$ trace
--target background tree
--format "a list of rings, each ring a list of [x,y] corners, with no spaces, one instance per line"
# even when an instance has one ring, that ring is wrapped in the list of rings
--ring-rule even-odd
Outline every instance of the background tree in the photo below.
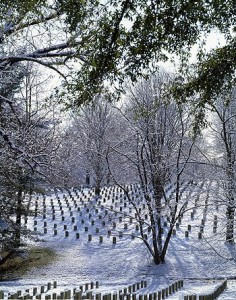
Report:
[[[51,173],[50,180],[53,186],[62,188],[77,187],[81,186],[85,184],[84,175],[84,170],[83,157],[81,151],[83,148],[83,144],[78,138],[78,133],[74,126],[72,121],[70,124],[65,125],[62,124],[58,133],[58,144],[59,144],[56,156],[53,162],[53,168],[54,172]]]
[[[53,184],[63,186],[77,186],[84,185],[97,187],[97,192],[104,185],[112,185],[114,182],[108,171],[106,157],[108,152],[114,150],[112,157],[113,173],[118,180],[124,184],[128,182],[136,182],[136,174],[133,169],[128,160],[124,157],[123,152],[119,153],[115,150],[119,148],[127,151],[130,138],[130,134],[126,123],[121,115],[121,103],[112,103],[107,99],[108,95],[97,95],[90,104],[81,106],[78,110],[70,113],[70,122],[65,126],[60,135],[60,146],[57,153],[57,158],[55,161],[55,169],[59,169],[57,179]]]
[[[235,129],[236,121],[235,90],[233,89],[231,93],[222,93],[217,102],[211,106],[212,116],[213,121],[212,122],[211,128],[213,135],[214,156],[217,157],[217,171],[219,178],[219,184],[223,193],[223,197],[222,204],[226,206],[226,240],[230,243],[234,243],[234,229],[235,207],[235,159],[236,155],[235,151],[236,147],[236,135]]]
[[[105,96],[97,95],[91,103],[80,108],[78,115],[75,115],[73,126],[77,133],[77,139],[81,145],[78,149],[80,151],[83,164],[83,167],[86,178],[86,184],[95,186],[95,195],[100,196],[101,184],[110,184],[109,179],[106,158],[106,154],[108,150],[108,146],[114,138],[115,119],[114,112],[111,105],[107,100]]]
[[[36,75],[31,74],[30,64],[27,66],[20,66],[25,70],[21,73],[25,75],[18,82],[18,90],[7,95],[7,100],[1,103],[1,122],[0,126],[1,138],[1,166],[0,170],[1,186],[1,202],[2,208],[1,215],[1,219],[6,225],[2,232],[1,247],[6,250],[11,250],[12,254],[21,242],[21,233],[29,234],[23,230],[22,223],[22,217],[26,217],[30,212],[30,201],[32,192],[36,192],[43,191],[43,183],[47,177],[47,173],[55,154],[56,149],[55,142],[55,119],[53,114],[52,105],[46,105],[39,94],[40,84]]]

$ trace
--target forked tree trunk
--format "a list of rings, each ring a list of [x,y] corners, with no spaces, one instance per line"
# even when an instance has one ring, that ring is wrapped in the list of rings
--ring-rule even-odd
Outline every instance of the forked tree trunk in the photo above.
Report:
[[[156,219],[157,233],[157,237],[158,249],[159,253],[162,253],[162,246],[163,248],[162,239],[162,224],[161,219],[162,205],[161,203],[163,195],[163,192],[161,178],[155,178],[153,182],[154,194],[155,200],[155,206],[157,215]]]
[[[161,264],[162,262],[160,257],[159,252],[155,252],[157,253],[154,253],[154,258],[153,256],[154,260],[154,263],[157,265]]]
[[[153,260],[154,259],[154,264],[159,264],[161,263],[160,254],[161,253],[159,248],[158,235],[155,219],[154,214],[153,208],[152,208],[150,196],[147,194],[146,193],[145,197],[148,208],[151,226],[152,238]]]

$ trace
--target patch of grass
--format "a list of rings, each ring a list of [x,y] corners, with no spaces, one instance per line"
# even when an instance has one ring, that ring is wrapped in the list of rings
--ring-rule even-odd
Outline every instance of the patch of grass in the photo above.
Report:
[[[0,280],[6,280],[15,279],[21,277],[32,268],[36,268],[45,266],[51,263],[55,260],[56,256],[55,252],[48,248],[32,248],[28,249],[25,249],[21,251],[16,253],[1,266],[0,267]]]

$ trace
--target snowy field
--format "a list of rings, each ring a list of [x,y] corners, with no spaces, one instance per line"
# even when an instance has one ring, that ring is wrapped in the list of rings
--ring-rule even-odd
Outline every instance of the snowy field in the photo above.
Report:
[[[39,196],[33,199],[31,205],[33,216],[28,217],[27,221],[23,220],[27,229],[34,231],[38,242],[31,242],[32,245],[53,248],[58,255],[55,261],[45,267],[33,269],[23,276],[12,281],[1,281],[1,288],[7,300],[7,293],[14,293],[19,290],[24,291],[28,289],[32,292],[34,287],[45,286],[45,293],[42,294],[42,298],[53,297],[52,293],[57,294],[67,289],[76,289],[87,283],[94,283],[93,291],[94,295],[118,292],[136,283],[141,283],[135,295],[152,294],[166,288],[173,283],[183,279],[183,286],[167,299],[182,299],[184,295],[210,293],[223,282],[224,278],[232,278],[236,275],[235,246],[227,246],[224,242],[224,228],[222,220],[224,219],[224,209],[217,204],[211,197],[209,192],[212,184],[207,184],[186,189],[182,196],[182,201],[187,203],[187,211],[179,222],[167,253],[165,264],[156,266],[153,262],[150,255],[139,237],[139,231],[134,217],[135,212],[119,188],[108,188],[103,190],[101,199],[95,199],[92,192],[87,189],[64,191],[58,191],[45,197]],[[228,287],[219,299],[236,299],[236,283],[232,280],[228,282]],[[46,292],[48,282],[52,283],[57,281],[57,286]],[[168,220],[163,216],[164,236],[168,226]],[[139,189],[133,187],[134,198],[139,196]],[[145,203],[141,201],[139,205],[145,213]],[[95,289],[95,282],[99,282],[99,286]],[[203,234],[199,239],[199,231]],[[199,198],[199,188],[202,191]],[[146,233],[149,238],[148,228]]]

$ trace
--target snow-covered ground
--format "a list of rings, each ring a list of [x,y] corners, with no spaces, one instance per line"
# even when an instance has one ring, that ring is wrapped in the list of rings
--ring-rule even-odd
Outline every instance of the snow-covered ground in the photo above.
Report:
[[[70,195],[65,191],[47,196],[44,200],[35,198],[32,204],[33,211],[37,210],[37,216],[29,217],[26,225],[28,229],[37,228],[37,232],[41,232],[37,246],[48,247],[54,249],[58,255],[55,261],[45,267],[30,270],[26,275],[13,281],[7,281],[1,282],[0,290],[7,292],[13,292],[19,290],[31,289],[35,286],[45,285],[49,282],[57,281],[56,293],[66,289],[78,288],[82,283],[99,281],[97,292],[108,293],[115,291],[142,280],[147,280],[147,286],[137,293],[152,293],[160,290],[177,280],[184,279],[184,287],[177,293],[168,299],[181,299],[183,294],[195,294],[211,292],[225,277],[234,277],[236,269],[235,256],[235,246],[226,246],[222,233],[224,229],[220,221],[224,214],[221,208],[216,209],[209,205],[212,200],[203,192],[199,200],[195,200],[194,190],[185,192],[183,199],[191,198],[188,204],[189,209],[181,221],[170,243],[165,264],[161,265],[155,265],[141,239],[137,237],[132,239],[131,235],[139,236],[134,219],[129,219],[133,212],[131,207],[118,189],[109,189],[103,193],[100,203],[95,199],[88,189],[75,192],[71,191]],[[199,228],[204,222],[203,238],[199,239]],[[209,198],[207,205],[199,205],[195,208],[196,203],[205,203],[205,197]],[[217,230],[213,232],[214,222],[217,218]],[[236,285],[232,280],[229,291]],[[185,237],[187,229],[190,236]],[[164,227],[164,235],[168,227]],[[114,214],[115,210],[121,213]]]

